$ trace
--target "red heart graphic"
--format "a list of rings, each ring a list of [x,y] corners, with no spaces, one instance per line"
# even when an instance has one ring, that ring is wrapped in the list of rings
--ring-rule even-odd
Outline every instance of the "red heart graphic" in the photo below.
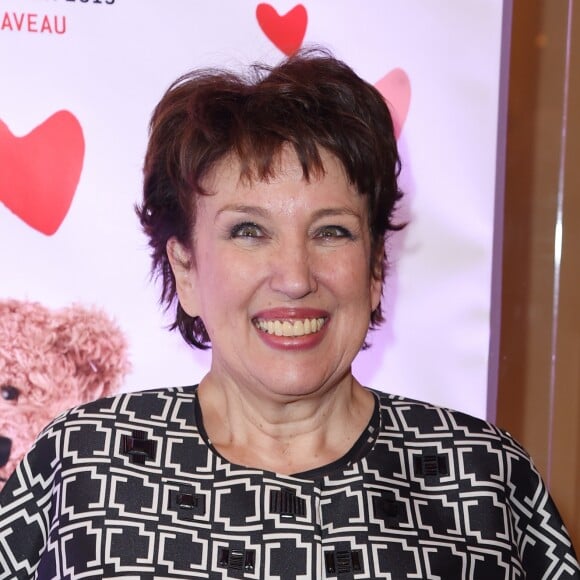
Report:
[[[376,83],[375,86],[381,93],[388,105],[392,115],[395,128],[395,134],[398,139],[406,119],[409,110],[411,95],[411,88],[409,79],[406,73],[401,69],[397,68],[392,70]]]
[[[305,35],[307,24],[307,13],[305,7],[300,4],[297,5],[284,15],[280,16],[276,10],[270,5],[266,3],[260,3],[257,7],[256,12],[256,16],[261,29],[273,44],[288,56],[297,51],[301,46]]]
[[[33,228],[47,235],[52,235],[57,231],[67,214],[80,178],[83,163],[85,146],[81,125],[72,113],[64,110],[55,113],[23,137],[15,137],[5,123],[0,122],[0,202]]]

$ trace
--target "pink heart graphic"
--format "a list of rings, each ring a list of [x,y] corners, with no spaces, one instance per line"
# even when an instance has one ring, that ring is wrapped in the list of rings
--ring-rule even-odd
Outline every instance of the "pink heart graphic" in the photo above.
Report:
[[[0,202],[34,229],[47,235],[52,235],[58,230],[68,212],[79,181],[84,159],[85,143],[81,125],[73,114],[64,110],[55,113],[23,137],[15,137],[5,123],[0,122]]]
[[[392,115],[395,127],[395,134],[398,139],[405,123],[410,106],[411,92],[411,88],[409,78],[403,69],[395,68],[375,83],[375,87],[379,90],[388,105]]]
[[[256,16],[259,24],[262,30],[271,42],[284,53],[289,56],[298,50],[301,46],[305,35],[307,24],[307,12],[304,6],[300,4],[297,5],[284,15],[279,15],[277,11],[269,4],[265,3],[261,3],[257,5]]]

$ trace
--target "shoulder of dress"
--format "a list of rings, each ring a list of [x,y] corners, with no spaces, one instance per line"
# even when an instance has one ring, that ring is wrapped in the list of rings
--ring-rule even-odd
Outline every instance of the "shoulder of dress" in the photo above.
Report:
[[[450,431],[472,437],[480,435],[496,440],[499,445],[508,449],[512,449],[517,453],[527,455],[526,451],[510,433],[486,419],[461,411],[434,404],[429,402],[398,395],[391,394],[373,389],[369,389],[377,396],[382,415],[391,418],[394,427],[415,432],[435,427],[434,434],[438,432],[442,434]],[[383,425],[389,425],[389,421],[383,421]]]
[[[140,415],[150,413],[154,414],[159,410],[179,400],[190,401],[196,397],[197,385],[127,391],[74,406],[64,411],[54,418],[45,428],[43,432],[57,430],[77,420],[99,417],[107,417],[116,418],[125,413]]]

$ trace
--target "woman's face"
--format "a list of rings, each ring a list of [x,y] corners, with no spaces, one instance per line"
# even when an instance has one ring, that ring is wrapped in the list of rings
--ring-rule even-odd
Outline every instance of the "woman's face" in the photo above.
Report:
[[[350,365],[365,338],[371,313],[380,300],[381,282],[371,276],[371,247],[365,199],[348,182],[340,163],[326,151],[321,151],[326,174],[306,182],[293,150],[284,149],[275,176],[271,181],[249,183],[240,179],[240,169],[237,160],[229,158],[220,163],[204,183],[209,194],[198,198],[192,257],[174,239],[168,243],[168,250],[176,277],[180,302],[188,314],[201,317],[213,344],[211,377],[226,383],[233,381],[238,387],[251,389],[257,394],[284,400],[319,393],[350,379]],[[184,257],[190,261],[184,266]]]

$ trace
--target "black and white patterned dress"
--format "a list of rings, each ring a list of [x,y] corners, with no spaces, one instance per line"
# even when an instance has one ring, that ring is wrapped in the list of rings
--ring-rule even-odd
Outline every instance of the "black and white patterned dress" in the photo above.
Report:
[[[486,422],[461,413],[377,392],[375,412],[367,430],[344,458],[324,468],[290,476],[230,464],[213,449],[204,432],[195,387],[122,394],[70,410],[49,424],[0,494],[0,580],[71,578],[177,579],[181,578],[336,579],[561,579],[580,578],[580,570],[562,521],[528,455],[510,436]]]

